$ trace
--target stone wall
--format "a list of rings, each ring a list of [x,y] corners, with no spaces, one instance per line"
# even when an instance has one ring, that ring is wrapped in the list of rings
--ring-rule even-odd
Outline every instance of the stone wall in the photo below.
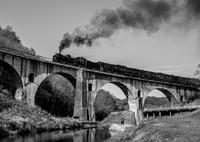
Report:
[[[104,127],[110,127],[113,123],[118,124],[123,124],[132,125],[136,125],[135,114],[134,112],[130,111],[122,111],[118,112],[112,112],[112,113],[108,115],[108,117],[103,120],[100,124],[101,125]]]

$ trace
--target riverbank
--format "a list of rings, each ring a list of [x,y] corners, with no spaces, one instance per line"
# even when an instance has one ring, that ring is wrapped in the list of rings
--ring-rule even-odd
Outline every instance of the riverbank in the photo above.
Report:
[[[38,107],[34,107],[34,108],[27,105],[25,101],[19,102],[15,101],[13,105],[9,108],[1,112],[0,113],[0,136],[4,136],[20,134],[39,133],[46,131],[63,130],[67,129],[71,129],[82,128],[83,126],[80,122],[69,117],[61,118],[55,117]]]
[[[144,121],[143,123],[136,127],[128,128],[122,133],[112,137],[105,142],[122,142],[120,141],[127,142],[199,142],[200,140],[200,114],[200,110],[196,110],[196,111],[184,114],[178,115],[176,115],[172,117],[165,117],[149,120]]]

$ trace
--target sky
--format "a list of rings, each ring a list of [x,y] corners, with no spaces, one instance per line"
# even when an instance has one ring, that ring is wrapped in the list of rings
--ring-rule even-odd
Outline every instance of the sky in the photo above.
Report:
[[[62,54],[69,54],[76,57],[81,56],[93,61],[101,61],[114,64],[119,64],[134,68],[136,68],[158,72],[188,77],[195,77],[193,74],[197,68],[197,66],[200,62],[200,42],[198,22],[194,21],[196,14],[192,19],[182,16],[185,11],[183,6],[177,6],[175,10],[179,11],[170,17],[173,17],[168,21],[164,19],[166,17],[169,19],[165,12],[160,11],[161,15],[157,15],[158,12],[148,19],[150,22],[144,23],[147,24],[143,26],[141,21],[133,26],[125,25],[117,23],[116,25],[108,25],[110,29],[114,30],[109,36],[96,39],[93,45],[90,48],[84,45],[80,47],[73,45],[69,48],[63,50]],[[118,9],[126,4],[129,6],[134,3],[134,0],[85,0],[84,2],[80,0],[15,0],[1,0],[0,9],[0,25],[3,29],[8,25],[12,27],[21,40],[23,45],[29,47],[33,47],[38,55],[50,58],[56,53],[57,53],[60,42],[66,32],[73,33],[73,30],[80,26],[91,25],[91,21],[100,15],[100,21],[102,20],[101,13],[105,14],[105,9],[110,10],[114,10]],[[174,7],[182,4],[177,4],[179,1],[171,6]],[[163,18],[161,20],[154,17],[155,15]],[[155,26],[151,26],[158,23],[159,27]],[[181,17],[184,20],[180,22]],[[145,8],[141,6],[140,9]],[[200,12],[196,10],[195,12]]]

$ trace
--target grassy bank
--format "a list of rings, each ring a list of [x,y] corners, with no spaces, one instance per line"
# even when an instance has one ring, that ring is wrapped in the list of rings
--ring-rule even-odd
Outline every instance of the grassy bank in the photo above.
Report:
[[[200,140],[200,114],[200,110],[196,110],[196,111],[184,114],[185,115],[176,115],[173,117],[165,117],[146,121],[136,127],[129,128],[125,131],[120,136],[114,137],[108,140],[110,142],[122,142],[120,141],[127,142],[199,142]]]
[[[11,108],[9,108],[5,110],[0,113],[0,136],[3,136],[17,134],[39,133],[46,131],[59,130],[64,129],[68,129],[81,128],[82,126],[83,125],[79,122],[69,117],[63,118],[54,117],[45,111],[37,107],[34,108],[30,107],[24,101],[22,102],[14,102],[14,103]]]

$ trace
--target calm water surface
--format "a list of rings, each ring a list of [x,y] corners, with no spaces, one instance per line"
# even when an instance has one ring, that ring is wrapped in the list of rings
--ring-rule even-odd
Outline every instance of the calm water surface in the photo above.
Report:
[[[51,132],[47,132],[40,134],[35,135],[17,136],[11,136],[1,139],[0,138],[0,142],[102,142],[107,139],[111,137],[111,134],[110,134],[108,129],[82,129],[84,130],[72,131],[61,131]]]

